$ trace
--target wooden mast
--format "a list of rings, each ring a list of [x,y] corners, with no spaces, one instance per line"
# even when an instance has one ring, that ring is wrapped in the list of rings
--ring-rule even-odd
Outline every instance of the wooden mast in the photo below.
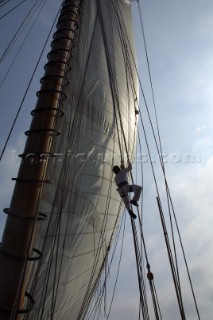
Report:
[[[57,25],[57,30],[53,36],[52,49],[48,56],[48,62],[45,67],[45,74],[41,81],[41,88],[38,94],[38,98],[36,106],[32,113],[33,117],[30,130],[26,132],[28,137],[26,143],[24,152],[21,156],[22,160],[16,180],[14,191],[9,209],[4,210],[8,215],[6,224],[0,249],[0,320],[18,319],[18,315],[22,312],[25,307],[25,299],[30,298],[26,293],[26,269],[27,263],[33,255],[32,251],[33,235],[36,224],[37,210],[44,184],[50,182],[45,179],[48,161],[51,155],[51,148],[54,137],[59,134],[55,129],[56,119],[60,114],[59,102],[63,94],[63,89],[66,84],[66,75],[72,49],[74,45],[74,37],[80,13],[80,7],[83,0],[64,0]],[[37,250],[35,254],[40,254]],[[48,156],[43,157],[44,154]]]

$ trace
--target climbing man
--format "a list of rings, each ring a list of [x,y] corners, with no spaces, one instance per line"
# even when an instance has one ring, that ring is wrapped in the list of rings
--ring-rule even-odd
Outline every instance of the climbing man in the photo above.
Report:
[[[138,206],[138,201],[140,197],[142,188],[140,187],[142,186],[134,185],[129,185],[127,176],[128,172],[132,170],[132,166],[130,162],[127,168],[125,168],[122,164],[121,167],[117,166],[113,166],[113,171],[115,174],[115,182],[118,187],[118,191],[123,200],[124,203],[129,213],[132,218],[136,219],[136,215],[133,212],[130,207],[130,203],[135,206]],[[131,201],[129,201],[128,196],[129,191],[130,192],[134,192],[134,195]]]

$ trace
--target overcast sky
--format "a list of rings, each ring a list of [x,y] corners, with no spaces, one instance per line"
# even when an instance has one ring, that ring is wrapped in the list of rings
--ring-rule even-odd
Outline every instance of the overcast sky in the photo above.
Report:
[[[213,166],[213,131],[212,127],[213,111],[212,105],[213,95],[213,0],[150,0],[140,2],[142,11],[150,65],[154,90],[167,176],[189,266],[202,320],[208,320],[212,318],[213,306],[213,234],[212,230],[213,222],[212,202]],[[144,230],[148,253],[158,292],[163,318],[167,320],[175,320],[180,319],[178,312],[168,264],[156,202],[156,193],[153,180],[149,175],[150,171],[150,165],[149,161],[143,164],[144,170],[144,198],[143,202]],[[124,250],[116,296],[110,319],[124,320],[137,319],[138,315],[138,293],[135,270],[135,264],[131,231],[128,218],[124,244]],[[12,139],[6,156],[0,167],[1,177],[1,208],[8,207],[8,195],[14,183],[8,181],[8,177],[15,176],[16,166],[16,155],[22,151],[23,137],[19,132],[24,120],[24,114],[28,114],[33,108],[33,97],[26,102],[18,124],[17,133]],[[21,70],[17,68],[17,77],[10,79],[10,83],[14,81],[13,86],[5,85],[1,98],[1,108],[7,116],[0,117],[0,134],[5,138],[6,129],[10,125],[15,113],[15,108],[11,108],[22,96],[33,65],[29,65],[26,60],[26,68],[29,73],[25,80],[25,85],[19,79],[23,78]],[[138,62],[141,79],[150,110],[153,110],[148,82],[147,70],[140,27],[139,17],[137,13],[137,1],[132,4],[134,12],[134,25],[138,50]],[[180,257],[180,268],[187,319],[193,320],[197,319],[188,287],[182,259]],[[39,22],[44,34],[40,33],[39,37],[46,36],[49,23],[45,12]],[[10,29],[5,30],[0,26],[0,38],[2,42],[9,37]],[[55,9],[53,5],[48,8],[49,17],[55,13]],[[156,169],[159,160],[153,148],[153,154]],[[34,91],[38,90],[38,83],[33,83]],[[163,184],[161,175],[159,173],[159,185]],[[39,51],[35,44],[32,51]],[[141,110],[145,109],[141,98]],[[189,162],[189,155],[194,155]],[[144,154],[148,151],[143,148]],[[113,271],[117,270],[115,264]],[[0,66],[3,71],[4,66]]]

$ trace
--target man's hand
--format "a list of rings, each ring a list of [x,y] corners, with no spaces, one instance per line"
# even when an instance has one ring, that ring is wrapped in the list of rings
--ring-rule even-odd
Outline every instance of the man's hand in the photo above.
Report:
[[[130,161],[128,159],[127,161],[129,170],[132,170],[132,165]]]

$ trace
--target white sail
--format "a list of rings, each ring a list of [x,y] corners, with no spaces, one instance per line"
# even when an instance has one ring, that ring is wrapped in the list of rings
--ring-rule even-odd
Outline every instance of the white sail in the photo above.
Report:
[[[49,161],[48,176],[53,182],[46,186],[43,193],[43,199],[39,208],[40,212],[47,214],[49,220],[40,223],[36,231],[36,237],[35,246],[42,251],[42,261],[36,266],[32,267],[28,289],[32,294],[36,302],[34,308],[26,319],[57,319],[70,320],[79,319],[84,316],[102,268],[118,224],[123,206],[113,181],[112,165],[120,164],[122,158],[127,159],[126,153],[132,158],[135,152],[136,122],[135,109],[138,103],[138,85],[135,72],[134,49],[132,31],[130,6],[123,1],[90,0],[84,2],[81,11],[81,18],[76,36],[76,44],[70,64],[69,84],[66,88],[67,99],[60,106],[64,113],[58,120],[57,130],[61,132],[60,136],[56,138],[53,150],[55,156]]]

